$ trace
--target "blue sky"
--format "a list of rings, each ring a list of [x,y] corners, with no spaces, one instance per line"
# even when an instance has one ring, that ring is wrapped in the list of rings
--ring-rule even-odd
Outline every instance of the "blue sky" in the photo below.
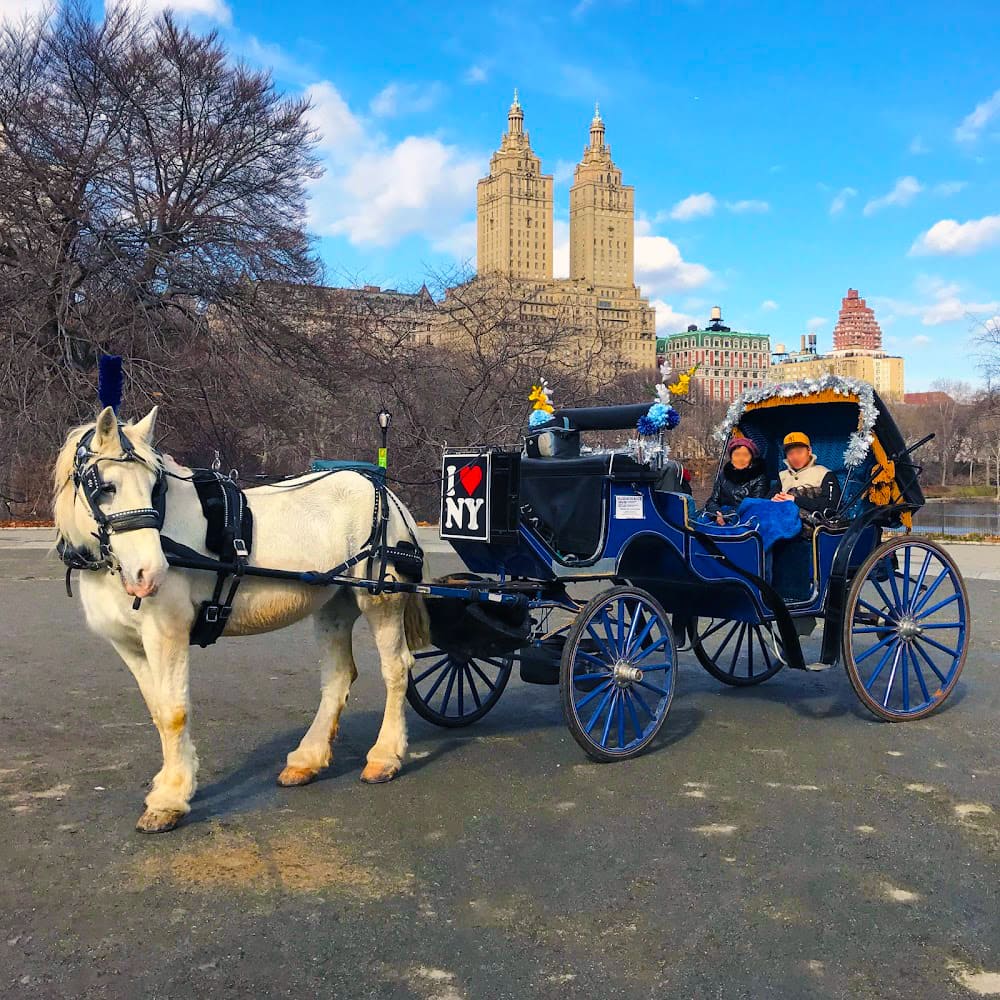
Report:
[[[908,388],[922,389],[937,377],[975,379],[969,338],[974,322],[1000,314],[1000,6],[979,2],[888,2],[881,13],[871,3],[634,2],[603,0],[490,4],[295,2],[281,4],[243,0],[177,0],[174,6],[202,24],[214,23],[243,58],[270,66],[283,89],[310,92],[328,174],[314,188],[310,216],[333,284],[360,281],[407,288],[474,256],[475,185],[499,140],[513,88],[518,86],[534,148],[555,178],[556,242],[564,245],[571,171],[584,146],[595,99],[599,100],[614,158],[637,193],[637,280],[657,306],[660,331],[669,332],[720,304],[731,326],[770,333],[774,342],[797,343],[800,333],[814,331],[825,348],[847,287],[856,286],[875,308],[889,348],[906,356]],[[0,0],[0,11],[22,9],[39,0]],[[557,271],[567,253],[557,245]]]

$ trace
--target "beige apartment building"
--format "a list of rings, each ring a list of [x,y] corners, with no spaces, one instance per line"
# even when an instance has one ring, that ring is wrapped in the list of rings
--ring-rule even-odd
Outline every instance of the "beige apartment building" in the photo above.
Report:
[[[594,350],[624,359],[633,368],[656,366],[655,312],[634,282],[634,188],[624,184],[605,139],[605,126],[597,108],[590,126],[589,141],[576,168],[570,194],[570,278],[553,278],[553,177],[542,173],[541,161],[532,149],[516,91],[500,146],[491,159],[489,176],[480,179],[477,189],[477,276],[471,284],[488,283],[490,288],[505,287],[517,301],[520,318],[567,331],[567,350],[579,351]],[[441,306],[435,337],[439,343],[464,335],[458,319],[471,297],[468,288],[450,291]]]
[[[902,402],[904,394],[904,361],[902,357],[888,355],[883,352],[845,350],[822,355],[804,353],[794,354],[772,364],[768,373],[770,382],[788,381],[807,378],[816,378],[827,373],[863,380],[871,384],[879,395],[888,402]]]
[[[770,381],[775,382],[805,378],[814,378],[826,373],[863,380],[871,384],[882,398],[890,402],[902,402],[904,397],[904,358],[887,354],[883,349],[881,329],[872,310],[856,289],[850,288],[842,303],[833,335],[834,351],[823,356],[816,352],[816,334],[802,335],[800,352],[787,354],[781,344],[776,347],[776,359],[769,370]]]

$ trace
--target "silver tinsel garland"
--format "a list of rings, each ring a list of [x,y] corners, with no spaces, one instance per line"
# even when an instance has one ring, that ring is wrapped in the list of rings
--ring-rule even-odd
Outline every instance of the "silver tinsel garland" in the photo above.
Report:
[[[738,425],[742,417],[747,403],[757,403],[777,397],[788,398],[813,395],[829,390],[839,395],[858,397],[861,417],[859,429],[850,435],[844,455],[845,466],[852,467],[861,464],[868,455],[873,437],[873,431],[878,415],[872,386],[868,383],[857,379],[826,374],[818,378],[771,384],[747,390],[731,404],[723,421],[714,432],[715,440],[725,443],[733,427]]]

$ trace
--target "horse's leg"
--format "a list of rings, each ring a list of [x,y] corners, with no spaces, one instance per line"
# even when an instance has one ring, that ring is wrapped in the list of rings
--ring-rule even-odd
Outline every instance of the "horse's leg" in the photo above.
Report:
[[[179,639],[167,637],[154,627],[146,629],[142,646],[117,641],[113,644],[134,675],[160,737],[164,764],[155,777],[145,800],[146,808],[135,827],[141,832],[154,833],[173,829],[190,810],[189,802],[195,793],[198,760],[189,730],[190,707],[187,634]]]
[[[404,627],[405,596],[400,594],[363,598],[363,609],[371,627],[380,657],[382,674],[386,689],[386,700],[383,721],[375,744],[367,755],[367,763],[361,775],[362,780],[369,783],[387,782],[398,774],[406,751],[407,741],[404,702],[409,671],[413,665],[414,659],[406,641]]]
[[[321,664],[321,700],[313,721],[297,748],[287,755],[285,767],[278,777],[278,784],[285,786],[303,785],[312,781],[330,764],[332,757],[332,745],[338,730],[340,717],[348,699],[350,687],[357,675],[352,648],[352,628],[360,613],[354,598],[342,591],[316,612],[314,619],[317,637],[325,652]]]

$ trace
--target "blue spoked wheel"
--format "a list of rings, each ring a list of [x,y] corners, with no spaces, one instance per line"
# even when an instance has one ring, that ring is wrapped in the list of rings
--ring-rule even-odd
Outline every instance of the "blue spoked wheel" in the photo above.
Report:
[[[783,650],[779,634],[773,625],[712,618],[708,619],[695,618],[690,629],[692,651],[705,670],[722,683],[733,686],[754,686],[771,678],[784,667]]]
[[[859,699],[875,716],[888,721],[905,721],[925,717],[941,705],[955,687],[964,663],[969,642],[968,597],[960,573],[949,553],[933,542],[908,536],[881,544],[860,566],[848,592],[842,636],[845,668]]]
[[[497,703],[510,677],[513,661],[511,657],[470,657],[447,653],[437,648],[414,654],[415,662],[408,679],[407,699],[412,708],[427,721],[446,728],[458,728],[472,724],[487,714]]]
[[[636,756],[652,741],[666,719],[676,684],[676,646],[671,622],[659,603],[647,592],[635,587],[619,586],[597,595],[578,615],[564,645],[560,671],[560,690],[565,718],[571,734],[588,755],[599,761],[608,762]]]

